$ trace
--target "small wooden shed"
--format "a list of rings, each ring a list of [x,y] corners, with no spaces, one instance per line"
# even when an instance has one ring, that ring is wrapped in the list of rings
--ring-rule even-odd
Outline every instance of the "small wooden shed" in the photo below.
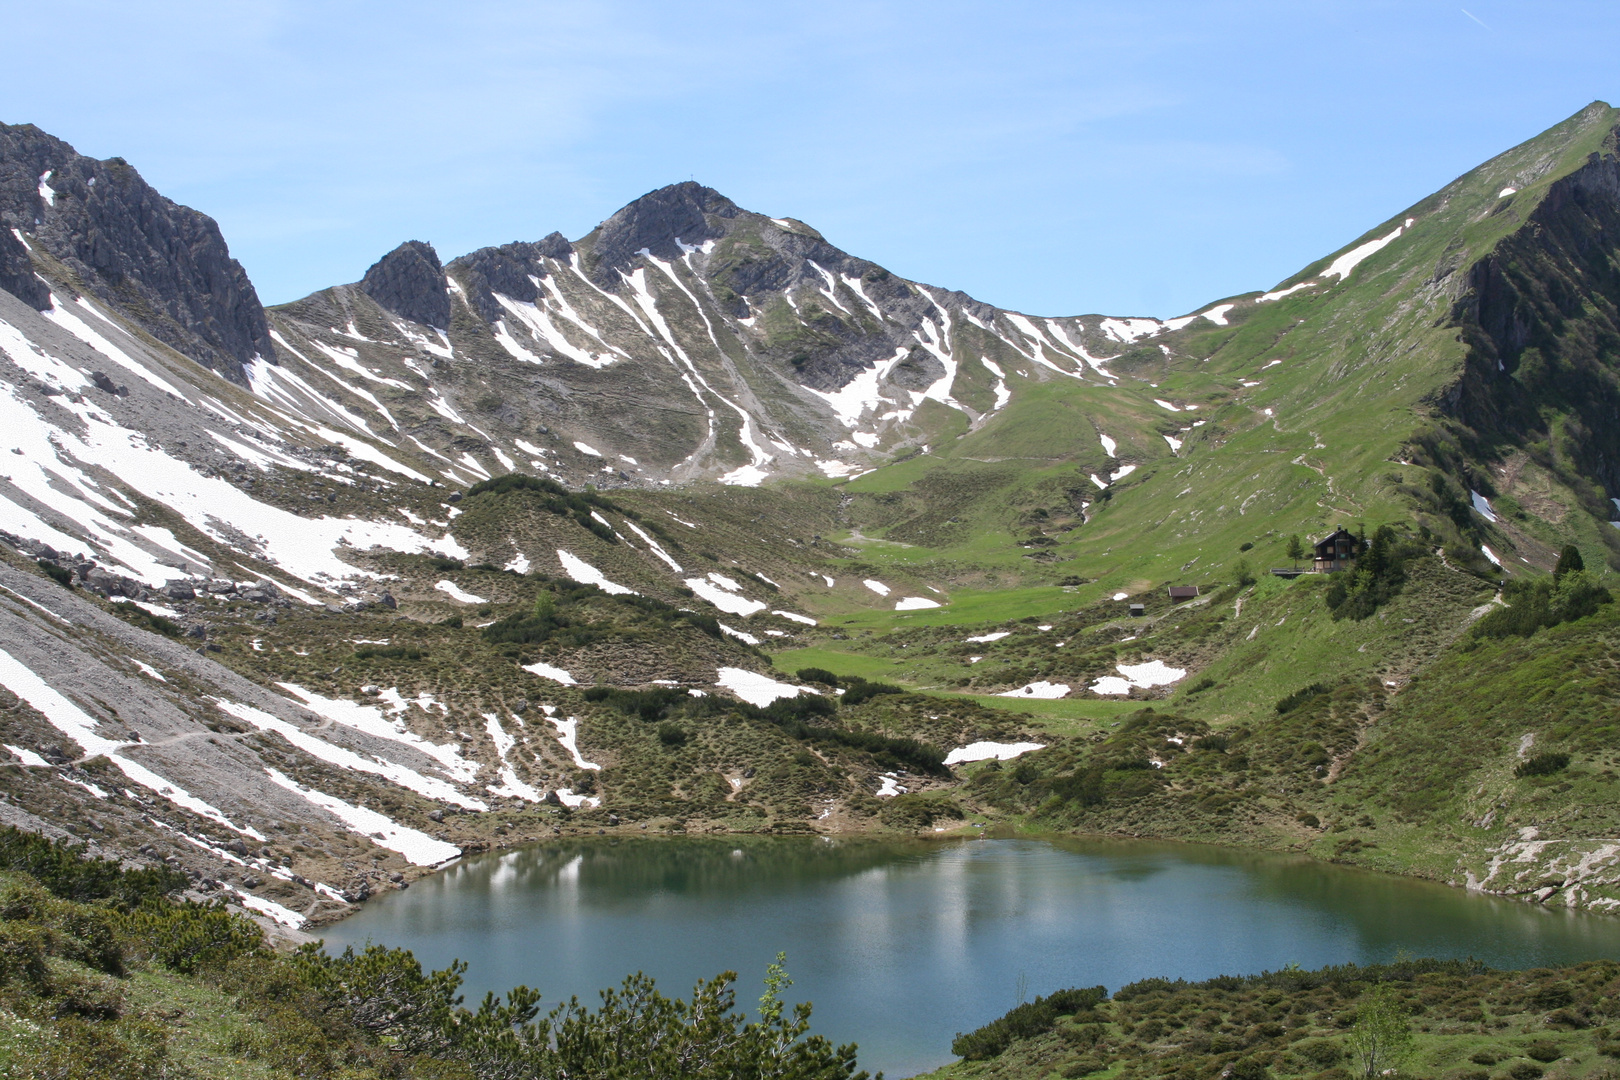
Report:
[[[1314,558],[1313,569],[1319,573],[1331,572],[1349,568],[1360,553],[1362,543],[1358,537],[1341,527],[1326,537],[1314,544]]]
[[[1169,598],[1177,603],[1196,598],[1200,595],[1199,587],[1195,585],[1170,585],[1168,589]]]

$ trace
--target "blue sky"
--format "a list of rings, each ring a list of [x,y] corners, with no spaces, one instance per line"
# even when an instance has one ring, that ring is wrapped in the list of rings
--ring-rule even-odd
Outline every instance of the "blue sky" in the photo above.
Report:
[[[405,238],[432,241],[445,259],[480,246],[560,232],[574,239],[640,193],[694,177],[751,209],[807,220],[836,244],[904,275],[1034,314],[1180,314],[1224,295],[1272,285],[1486,159],[1598,99],[1620,96],[1620,3],[1596,2],[1246,0],[1099,2],[828,0],[744,4],[671,0],[538,0],[76,3],[68,7],[7,1],[7,77],[0,85],[0,121],[35,123],[96,157],[124,156],[166,195],[212,214],[268,304],[359,278],[376,258]]]

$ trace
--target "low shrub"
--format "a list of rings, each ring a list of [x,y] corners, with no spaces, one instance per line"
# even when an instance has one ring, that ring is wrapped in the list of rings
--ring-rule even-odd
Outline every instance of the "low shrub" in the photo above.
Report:
[[[1572,758],[1568,753],[1558,752],[1541,752],[1515,765],[1514,773],[1519,778],[1551,775],[1567,768]]]
[[[411,660],[421,659],[426,654],[419,648],[412,646],[368,646],[356,648],[354,655],[357,660],[380,659]]]
[[[966,1060],[981,1061],[1000,1055],[1015,1039],[1026,1039],[1051,1031],[1059,1017],[1089,1011],[1108,998],[1106,988],[1102,986],[1087,988],[1072,988],[1058,991],[1047,997],[1038,997],[1032,1002],[1021,1004],[999,1018],[972,1032],[965,1034],[958,1033],[952,1042],[952,1053]]]
[[[1482,638],[1530,637],[1538,630],[1593,615],[1604,605],[1612,602],[1612,595],[1587,572],[1578,569],[1564,572],[1550,579],[1509,581],[1502,591],[1508,606],[1497,606],[1474,624],[1470,634]]]
[[[1277,714],[1283,715],[1293,711],[1302,705],[1329,692],[1329,687],[1320,683],[1314,683],[1288,694],[1277,702],[1275,708]]]
[[[175,903],[151,899],[128,917],[128,930],[140,943],[146,957],[185,975],[204,969],[218,969],[243,956],[265,951],[264,932],[249,919],[229,912],[222,904]]]
[[[1558,1045],[1546,1040],[1537,1040],[1526,1049],[1525,1054],[1534,1060],[1545,1064],[1556,1061],[1564,1054]]]
[[[185,875],[163,866],[125,870],[115,860],[86,857],[84,845],[53,841],[42,836],[7,826],[0,830],[0,870],[16,871],[30,875],[55,897],[82,903],[109,901],[120,908],[131,909],[147,901],[161,898],[188,885]]]

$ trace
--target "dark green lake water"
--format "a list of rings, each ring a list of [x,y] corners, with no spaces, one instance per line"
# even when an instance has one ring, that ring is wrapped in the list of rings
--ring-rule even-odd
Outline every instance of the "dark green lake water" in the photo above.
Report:
[[[766,966],[780,949],[787,952],[794,999],[814,1002],[814,1030],[838,1042],[859,1042],[861,1066],[899,1078],[946,1063],[953,1034],[979,1026],[1017,1004],[1021,980],[1031,998],[1064,986],[1120,985],[1153,975],[1195,979],[1280,968],[1393,959],[1400,949],[1416,956],[1474,957],[1501,968],[1620,957],[1620,919],[1543,910],[1436,885],[1290,858],[1187,845],[1010,840],[921,843],[729,838],[563,842],[466,860],[408,890],[375,898],[362,912],[326,930],[329,947],[373,941],[412,949],[430,967],[468,960],[467,1000],[526,982],[554,1003],[575,994],[592,1004],[599,990],[640,969],[655,978],[664,993],[685,997],[695,981],[729,969],[740,973],[738,1000],[752,1005]]]

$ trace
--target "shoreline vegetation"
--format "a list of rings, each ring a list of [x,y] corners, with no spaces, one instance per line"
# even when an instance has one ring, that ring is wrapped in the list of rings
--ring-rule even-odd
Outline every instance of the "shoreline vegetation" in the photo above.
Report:
[[[853,1045],[835,1046],[811,1031],[811,1005],[786,1006],[782,996],[792,985],[782,955],[768,967],[758,1005],[739,1011],[733,972],[698,983],[688,999],[668,998],[639,973],[602,994],[596,1009],[572,999],[543,1011],[539,992],[522,986],[467,1008],[458,995],[465,963],[427,973],[409,951],[377,945],[325,954],[312,945],[277,952],[254,922],[216,905],[174,900],[185,876],[167,868],[130,869],[85,855],[84,849],[10,829],[0,832],[0,1071],[15,1077],[74,1079],[342,1076],[346,1080],[416,1077],[433,1080],[666,1076],[790,1080],[866,1080]],[[1124,986],[1052,990],[953,1040],[956,1061],[928,1075],[941,1080],[1076,1080],[1372,1080],[1613,1080],[1620,1055],[1620,963],[1606,960],[1524,971],[1495,971],[1476,961],[1399,958],[1388,964],[1285,970],[1191,982],[1150,977]]]

